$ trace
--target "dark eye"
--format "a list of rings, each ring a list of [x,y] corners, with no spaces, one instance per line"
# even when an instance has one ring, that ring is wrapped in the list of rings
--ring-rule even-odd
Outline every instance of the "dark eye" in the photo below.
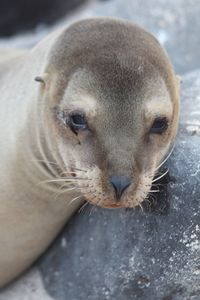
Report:
[[[78,130],[82,130],[87,128],[87,122],[85,116],[82,114],[77,113],[75,114],[71,114],[69,118],[69,125],[73,131],[77,133]]]
[[[168,127],[168,123],[169,123],[167,118],[165,117],[157,117],[154,121],[150,130],[150,133],[161,134],[165,131],[166,131]]]

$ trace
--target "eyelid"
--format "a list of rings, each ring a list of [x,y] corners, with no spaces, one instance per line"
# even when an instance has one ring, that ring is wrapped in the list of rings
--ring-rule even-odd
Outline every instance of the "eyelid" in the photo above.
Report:
[[[168,123],[169,121],[169,120],[168,116],[164,115],[158,115],[158,114],[154,116],[152,120],[152,126],[153,124],[156,120],[164,120],[165,119]]]

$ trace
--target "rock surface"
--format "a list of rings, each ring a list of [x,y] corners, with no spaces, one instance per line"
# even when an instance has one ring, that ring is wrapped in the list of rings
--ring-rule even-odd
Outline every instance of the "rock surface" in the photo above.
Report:
[[[87,0],[67,0],[69,1],[58,0],[54,1],[50,0],[15,0],[16,1],[8,0],[1,0],[0,5],[0,36],[8,36],[20,31],[26,31],[37,26],[39,22],[40,23],[45,24],[50,24],[54,22],[65,15],[66,15],[66,12],[70,12],[78,6]]]
[[[200,10],[200,1],[196,0],[167,0],[169,1],[161,0],[136,0],[132,1],[128,0],[112,0],[102,4],[96,5],[92,10],[88,10],[88,14],[98,16],[104,15],[124,18],[141,25],[156,35],[160,42],[164,45],[168,52],[178,73],[182,74],[188,71],[200,68],[199,52],[200,38],[200,24],[199,20]]]

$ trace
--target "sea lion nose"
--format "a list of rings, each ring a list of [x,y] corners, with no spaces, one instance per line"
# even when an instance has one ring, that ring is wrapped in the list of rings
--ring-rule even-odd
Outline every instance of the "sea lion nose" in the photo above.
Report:
[[[114,175],[110,177],[110,181],[114,188],[115,189],[116,197],[119,200],[120,199],[123,193],[128,187],[129,185],[130,187],[131,182],[131,178],[127,176],[116,176]]]

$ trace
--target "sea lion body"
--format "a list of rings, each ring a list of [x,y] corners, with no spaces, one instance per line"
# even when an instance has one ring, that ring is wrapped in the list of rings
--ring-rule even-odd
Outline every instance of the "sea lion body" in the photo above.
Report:
[[[135,105],[136,99],[129,96],[134,93],[141,96],[139,90],[144,89],[141,80],[147,71],[145,82],[149,94],[142,95],[154,101],[153,93],[148,86],[150,85],[158,92],[158,96],[167,108],[165,113],[173,117],[169,134],[162,138],[161,152],[150,165],[155,168],[167,152],[176,134],[179,104],[178,89],[174,72],[164,53],[162,59],[156,62],[155,72],[151,74],[151,63],[148,68],[142,63],[144,54],[153,49],[158,53],[162,50],[157,41],[149,34],[150,40],[140,37],[139,43],[149,47],[139,55],[140,49],[136,43],[134,57],[138,56],[137,72],[127,59],[131,57],[132,50],[128,43],[124,49],[120,43],[121,35],[125,37],[128,32],[132,30],[137,42],[139,32],[148,36],[146,32],[130,23],[107,18],[101,18],[83,21],[71,27],[71,31],[65,28],[52,34],[30,51],[19,52],[0,58],[0,92],[1,96],[0,123],[1,130],[0,169],[0,286],[4,285],[16,277],[29,266],[48,246],[66,222],[83,201],[82,195],[91,202],[102,207],[115,207],[114,190],[107,182],[107,177],[113,174],[121,175],[127,173],[131,178],[130,161],[139,148],[138,132],[142,131],[141,126],[136,127],[134,136],[134,126],[126,127],[126,117],[134,120],[136,126],[139,119],[133,115],[135,110],[139,113],[143,104]],[[83,111],[88,115],[87,127],[91,123],[91,128],[77,131],[68,125],[68,110]],[[94,46],[107,28],[105,40],[111,38],[110,45],[113,44],[112,34],[116,33],[115,46],[105,53],[103,48],[110,43],[108,41],[99,48],[99,57]],[[128,196],[120,201],[122,207],[133,207],[144,199],[140,191],[137,199]],[[115,119],[115,138],[113,128],[108,121],[112,115],[108,116],[105,112],[113,109]],[[133,168],[135,177],[144,166],[137,163]],[[150,169],[147,187],[144,194],[148,193],[153,175]],[[62,188],[69,177],[70,189],[63,193]],[[136,160],[144,160],[148,167],[148,158],[142,158],[141,153]],[[91,33],[92,37],[84,44],[82,40]],[[152,106],[149,107],[147,120],[151,117]],[[115,95],[117,104],[107,105],[113,101]],[[80,177],[78,184],[74,187],[73,183]],[[129,97],[129,103],[124,101],[123,97]],[[129,139],[132,133],[135,144]],[[116,76],[119,68],[121,76]],[[60,180],[65,173],[65,181]],[[35,76],[40,82],[34,82]],[[159,151],[154,147],[150,151]],[[100,131],[101,123],[105,125]],[[160,79],[160,87],[156,85]],[[120,107],[117,101],[122,101]],[[159,80],[159,71],[162,75]],[[138,79],[133,78],[135,73]],[[117,66],[115,71],[112,66]]]
[[[74,197],[73,193],[60,195],[61,190],[47,187],[43,181],[55,178],[49,171],[42,167],[44,163],[38,160],[49,160],[48,149],[42,144],[45,132],[39,132],[40,128],[40,118],[38,112],[37,102],[38,85],[34,82],[34,78],[41,70],[45,59],[45,55],[41,55],[36,48],[33,52],[26,52],[13,54],[11,59],[5,59],[5,62],[0,62],[0,82],[1,104],[0,116],[1,128],[0,134],[1,138],[0,157],[1,155],[0,170],[0,238],[1,242],[0,247],[0,286],[2,286],[14,278],[33,262],[46,248],[62,227],[66,221],[81,203],[69,203]],[[55,158],[52,162],[56,163]]]

